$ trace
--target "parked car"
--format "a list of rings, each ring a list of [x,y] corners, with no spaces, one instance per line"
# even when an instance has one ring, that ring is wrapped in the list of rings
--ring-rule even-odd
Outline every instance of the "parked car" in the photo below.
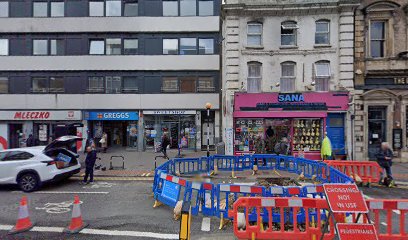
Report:
[[[0,151],[0,184],[17,184],[23,192],[31,192],[40,188],[43,183],[51,181],[56,181],[71,177],[73,175],[80,172],[79,156],[76,152],[76,142],[82,140],[82,138],[75,136],[65,136],[58,138],[46,146],[42,146],[21,148],[11,149]]]

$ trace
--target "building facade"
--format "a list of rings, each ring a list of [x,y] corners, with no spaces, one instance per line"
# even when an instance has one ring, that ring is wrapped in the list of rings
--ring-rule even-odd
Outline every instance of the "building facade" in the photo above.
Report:
[[[408,158],[407,135],[408,79],[408,38],[407,34],[408,12],[407,2],[403,0],[393,0],[391,1],[363,1],[360,7],[356,10],[355,21],[355,83],[356,93],[353,100],[353,109],[355,116],[354,130],[355,140],[353,144],[355,148],[354,158],[359,159],[369,159],[373,161],[382,141],[387,142],[394,148],[395,159],[403,161]]]
[[[307,158],[320,159],[320,143],[326,131],[332,141],[336,155],[345,157],[350,154],[351,142],[349,100],[353,92],[353,52],[354,30],[354,10],[358,5],[358,1],[339,0],[325,1],[309,1],[293,0],[289,1],[227,0],[223,8],[223,85],[223,110],[224,138],[227,153],[256,152],[256,146],[263,145],[269,152],[273,152],[274,144],[284,137],[289,138],[291,152],[296,156],[299,150],[305,150]]]
[[[210,145],[219,140],[220,104],[219,94],[220,84],[220,0],[82,0],[10,1],[0,0],[0,132],[1,148],[18,147],[24,145],[24,141],[30,133],[44,145],[49,139],[65,134],[78,134],[86,138],[100,138],[103,132],[108,133],[108,146],[119,146],[141,151],[154,148],[165,133],[169,135],[172,147],[176,148],[181,144],[184,148],[200,150],[207,141],[201,141],[204,135],[202,128],[204,122],[210,121]],[[208,101],[213,107],[209,118],[204,107]]]

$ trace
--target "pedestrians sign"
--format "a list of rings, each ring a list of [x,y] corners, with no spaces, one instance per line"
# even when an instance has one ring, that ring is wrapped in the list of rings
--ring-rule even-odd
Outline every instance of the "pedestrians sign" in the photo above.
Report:
[[[177,184],[169,181],[164,181],[164,183],[162,193],[161,195],[168,200],[175,204],[177,203],[179,197],[180,191],[180,185]]]
[[[358,188],[355,184],[324,184],[323,186],[330,208],[333,213],[368,213],[368,208],[362,194]]]
[[[355,224],[339,223],[335,226],[337,226],[337,230],[339,238],[339,240],[353,240],[357,239],[372,240],[378,240],[378,237],[375,228],[373,224]]]

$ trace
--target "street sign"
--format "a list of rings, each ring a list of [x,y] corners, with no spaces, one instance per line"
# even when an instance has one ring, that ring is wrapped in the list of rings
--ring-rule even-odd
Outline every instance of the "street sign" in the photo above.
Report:
[[[362,194],[358,188],[355,184],[324,184],[323,186],[326,196],[328,202],[331,210],[334,213],[368,213],[368,208]]]
[[[377,235],[376,230],[373,224],[353,224],[343,223],[339,223],[335,226],[337,226],[337,232],[340,240],[378,240],[378,236]]]
[[[163,188],[161,195],[163,197],[170,201],[174,204],[176,204],[178,200],[180,191],[180,185],[177,184],[169,181],[164,181]]]

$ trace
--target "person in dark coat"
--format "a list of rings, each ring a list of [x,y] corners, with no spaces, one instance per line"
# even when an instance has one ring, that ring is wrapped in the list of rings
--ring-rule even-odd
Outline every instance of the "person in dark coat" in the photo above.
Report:
[[[161,150],[166,158],[168,158],[167,153],[167,146],[171,145],[170,144],[170,141],[166,134],[164,134],[162,138],[161,146]]]
[[[31,147],[34,146],[34,138],[32,134],[30,134],[26,141],[26,145],[27,147]]]
[[[87,155],[85,161],[85,166],[86,166],[84,179],[82,183],[83,184],[89,184],[87,183],[93,184],[94,180],[93,179],[93,175],[94,167],[97,157],[97,153],[95,149],[90,146],[88,146],[86,150],[87,150]],[[88,180],[88,176],[89,178],[89,183]]]
[[[388,143],[386,142],[381,142],[381,147],[376,156],[378,164],[385,170],[388,180],[389,181],[384,181],[385,185],[391,186],[395,184],[394,183],[391,170],[393,153]],[[380,180],[380,184],[382,183],[383,179],[383,175],[382,175]]]

